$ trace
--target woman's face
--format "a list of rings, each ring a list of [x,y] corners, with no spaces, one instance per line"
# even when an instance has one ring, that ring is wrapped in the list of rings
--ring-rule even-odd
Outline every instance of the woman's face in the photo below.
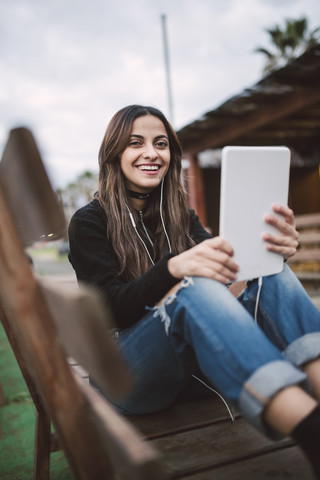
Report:
[[[134,120],[132,129],[127,147],[120,156],[120,162],[121,168],[126,180],[126,187],[130,190],[142,193],[148,193],[158,186],[168,170],[170,162],[170,151],[168,135],[164,125],[161,120],[152,115],[145,115]]]

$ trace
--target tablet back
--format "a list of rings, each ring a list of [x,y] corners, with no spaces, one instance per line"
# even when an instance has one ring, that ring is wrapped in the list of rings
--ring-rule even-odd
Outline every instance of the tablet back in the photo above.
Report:
[[[286,147],[225,147],[222,151],[221,182],[220,213],[220,234],[233,246],[235,254],[234,259],[240,266],[238,281],[279,273],[283,268],[283,256],[266,250],[266,244],[262,238],[263,232],[280,232],[265,223],[264,218],[267,213],[273,213],[272,206],[275,202],[287,206],[290,164],[290,150]]]

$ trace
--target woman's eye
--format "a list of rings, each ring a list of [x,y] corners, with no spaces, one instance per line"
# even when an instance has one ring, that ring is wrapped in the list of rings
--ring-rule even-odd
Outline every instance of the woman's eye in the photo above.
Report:
[[[129,146],[137,146],[141,145],[141,141],[140,143],[138,140],[134,140],[129,142]]]
[[[165,141],[159,141],[161,142],[157,142],[156,145],[157,146],[161,148],[165,148],[168,147],[168,143]]]

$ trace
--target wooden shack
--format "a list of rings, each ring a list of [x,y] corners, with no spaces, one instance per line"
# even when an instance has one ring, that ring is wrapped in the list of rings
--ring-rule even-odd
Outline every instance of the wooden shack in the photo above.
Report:
[[[291,149],[292,155],[289,196],[289,204],[297,214],[320,212],[320,43],[284,67],[263,78],[254,86],[246,89],[237,95],[231,98],[214,110],[209,111],[202,116],[178,131],[188,169],[187,179],[191,205],[198,213],[203,223],[209,227],[214,234],[218,234],[220,183],[220,166],[221,148],[227,145],[246,145],[250,146],[269,145],[286,145]]]

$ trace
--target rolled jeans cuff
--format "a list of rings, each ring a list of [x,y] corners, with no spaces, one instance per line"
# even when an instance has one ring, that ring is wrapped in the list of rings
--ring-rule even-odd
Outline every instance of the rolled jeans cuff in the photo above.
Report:
[[[317,358],[320,357],[320,332],[315,332],[313,333],[306,334],[292,342],[283,352],[287,360],[295,366],[300,367],[304,364]]]
[[[263,420],[262,415],[265,409],[276,394],[283,389],[289,386],[295,385],[307,382],[307,376],[302,372],[285,360],[277,360],[264,365],[254,372],[245,383],[241,392],[239,400],[239,409],[246,419],[251,424],[262,433],[273,440],[278,440],[284,437],[282,434],[267,425]]]

